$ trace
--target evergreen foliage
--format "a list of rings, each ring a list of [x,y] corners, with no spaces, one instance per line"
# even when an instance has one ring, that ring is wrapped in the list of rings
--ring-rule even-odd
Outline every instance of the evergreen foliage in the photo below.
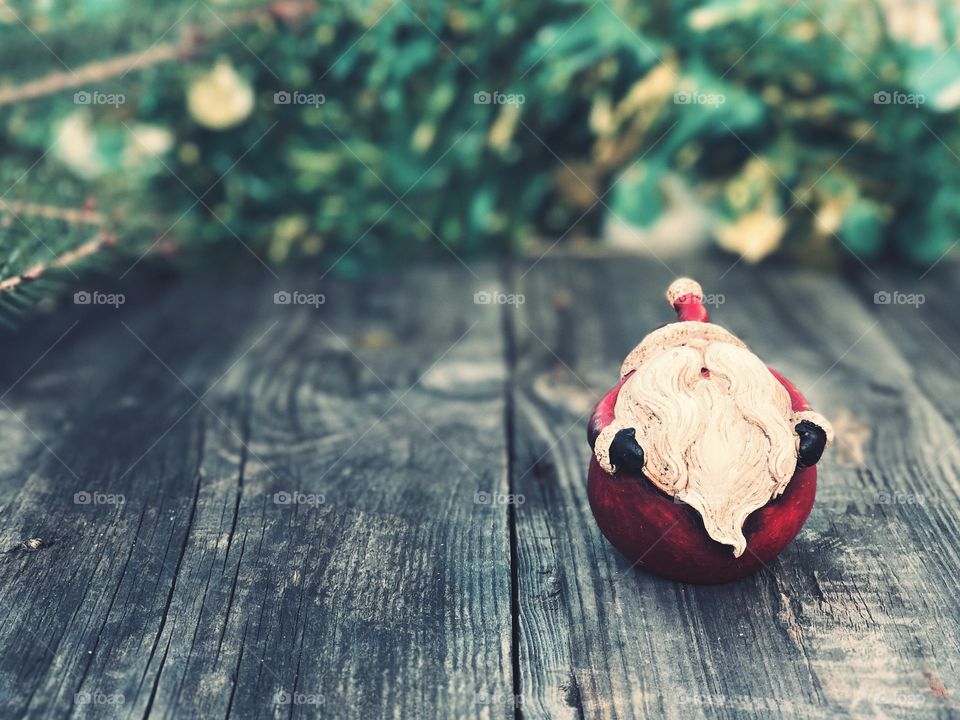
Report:
[[[720,244],[752,261],[783,249],[819,263],[851,253],[867,260],[887,251],[928,265],[955,245],[960,221],[960,78],[959,11],[945,4],[882,0],[809,0],[788,5],[741,0],[659,3],[572,0],[554,3],[512,1],[236,2],[55,0],[0,3],[0,282],[0,300],[11,310],[54,290],[53,279],[120,256],[126,268],[149,250],[196,257],[247,250],[272,263],[314,257],[318,271],[350,275],[417,257],[542,250],[559,237],[566,243],[600,235],[611,217],[641,231],[671,209],[667,178],[678,177],[715,220],[714,234]]]

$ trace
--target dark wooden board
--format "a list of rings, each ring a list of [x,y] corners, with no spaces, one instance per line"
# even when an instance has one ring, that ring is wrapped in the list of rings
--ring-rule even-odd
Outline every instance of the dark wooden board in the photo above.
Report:
[[[925,277],[865,271],[849,278],[702,258],[694,262],[548,257],[536,264],[517,261],[503,271],[484,266],[477,281],[462,265],[421,268],[373,281],[316,284],[308,278],[203,277],[157,286],[128,286],[123,308],[65,305],[0,342],[0,662],[0,717],[59,717],[920,718],[960,718],[955,696],[960,666],[958,508],[960,321],[953,310],[957,267],[945,264]],[[720,587],[683,586],[630,568],[600,534],[586,502],[586,419],[596,399],[614,383],[622,357],[649,331],[672,317],[662,293],[675,274],[689,274],[726,301],[710,312],[801,388],[838,427],[839,440],[822,462],[817,506],[799,537],[776,562],[752,577]],[[872,294],[882,289],[926,295],[922,307],[875,304]],[[277,290],[325,293],[318,308],[273,303]],[[477,304],[474,292],[500,289],[520,294],[511,303]],[[95,503],[77,504],[75,493],[100,493]]]
[[[740,335],[758,354],[797,383],[814,406],[832,418],[843,416],[841,444],[863,445],[864,463],[848,459],[858,447],[831,451],[822,462],[818,503],[800,536],[775,563],[752,577],[720,587],[685,586],[632,569],[607,543],[592,520],[586,496],[585,471],[589,456],[584,429],[591,403],[614,384],[621,359],[646,333],[672,316],[662,294],[674,274],[661,264],[632,260],[577,262],[546,259],[516,277],[528,300],[516,313],[516,434],[512,484],[527,500],[517,510],[521,685],[525,717],[674,718],[957,717],[955,690],[960,667],[957,536],[957,403],[955,394],[956,360],[941,346],[931,377],[918,381],[916,368],[926,367],[923,344],[905,348],[874,304],[836,277],[707,261],[677,264],[673,271],[699,278],[707,293],[724,294],[725,303],[712,309],[712,319]],[[949,279],[927,280],[927,293],[949,295]],[[941,327],[945,345],[959,348],[957,327]],[[921,337],[927,331],[910,326],[910,337]],[[860,424],[873,432],[864,444]]]
[[[313,286],[308,279],[278,287],[250,278],[214,285],[202,280],[142,297],[130,291],[123,310],[92,306],[65,311],[78,325],[4,398],[2,512],[0,683],[5,717],[367,717],[466,716],[513,717],[513,709],[490,703],[512,695],[509,531],[506,506],[476,504],[475,493],[506,493],[505,350],[499,310],[473,302],[478,283],[462,270],[417,272],[375,283]],[[327,294],[320,308],[273,304],[278,288]],[[36,342],[6,363],[6,388],[46,347]],[[124,504],[74,504],[75,492],[125,495]],[[303,493],[296,503],[277,504],[275,493]],[[20,544],[31,537],[43,540],[32,552]]]

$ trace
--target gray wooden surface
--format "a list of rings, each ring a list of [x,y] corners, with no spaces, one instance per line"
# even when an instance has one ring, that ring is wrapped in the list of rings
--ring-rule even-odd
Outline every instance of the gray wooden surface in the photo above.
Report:
[[[376,717],[603,718],[959,718],[960,624],[958,526],[960,451],[960,321],[956,312],[958,266],[944,263],[928,274],[865,269],[848,277],[734,265],[726,257],[689,263],[549,257],[535,264],[426,267],[362,283],[270,278],[195,279],[126,287],[123,307],[66,304],[20,332],[4,334],[0,369],[0,716],[157,718]],[[671,317],[662,293],[674,274],[689,274],[726,301],[711,313],[805,391],[812,404],[837,424],[838,441],[822,462],[817,504],[801,535],[776,562],[750,578],[719,587],[685,586],[633,570],[600,535],[586,501],[586,418],[597,398],[614,383],[621,359],[644,334]],[[279,290],[325,294],[318,306],[274,304]],[[922,306],[874,303],[879,290],[924,294]],[[484,303],[484,291],[518,294],[505,303]]]

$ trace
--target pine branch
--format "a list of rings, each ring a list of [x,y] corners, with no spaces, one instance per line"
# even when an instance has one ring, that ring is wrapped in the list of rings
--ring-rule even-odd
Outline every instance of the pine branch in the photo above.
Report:
[[[14,218],[20,216],[33,216],[51,220],[56,220],[72,224],[84,224],[98,226],[103,226],[106,218],[92,207],[74,208],[18,201],[7,201],[0,198],[0,211],[9,212],[9,219],[5,217],[2,222],[7,223]]]
[[[56,257],[52,262],[36,264],[21,274],[9,277],[0,281],[0,293],[8,292],[22,285],[39,279],[45,274],[57,269],[69,268],[79,262],[92,256],[106,248],[115,246],[117,242],[117,236],[101,230],[98,235],[77,247],[70,250]]]
[[[145,52],[136,52],[117,56],[108,60],[94,62],[71,71],[54,72],[44,77],[15,86],[0,90],[0,107],[53,94],[63,90],[81,87],[122,75],[128,72],[181,58],[188,54],[189,45],[185,42],[156,45]]]
[[[230,13],[223,18],[217,15],[218,22],[212,33],[195,25],[188,26],[178,42],[157,44],[142,52],[133,52],[90,63],[72,70],[54,72],[40,78],[0,90],[0,107],[54,94],[65,90],[82,87],[125,75],[130,72],[189,57],[194,54],[202,41],[235,27],[259,23],[269,17],[288,24],[295,24],[315,10],[317,5],[310,0],[277,0],[262,8]]]

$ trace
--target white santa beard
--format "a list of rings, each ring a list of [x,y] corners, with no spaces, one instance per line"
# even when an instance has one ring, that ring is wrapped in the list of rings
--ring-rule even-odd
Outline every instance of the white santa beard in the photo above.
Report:
[[[747,547],[742,527],[747,516],[783,491],[795,471],[799,439],[791,423],[792,413],[789,395],[761,361],[748,350],[729,343],[692,340],[689,345],[667,348],[649,355],[622,387],[615,406],[614,430],[632,427],[644,452],[644,474],[660,489],[697,509],[711,538],[734,547],[734,555],[739,557]]]

